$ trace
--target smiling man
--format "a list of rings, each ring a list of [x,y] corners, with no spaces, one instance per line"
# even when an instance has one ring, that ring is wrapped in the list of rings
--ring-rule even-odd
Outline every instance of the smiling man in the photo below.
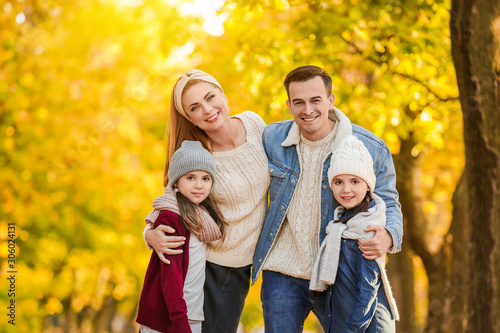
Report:
[[[391,154],[384,142],[367,130],[352,124],[344,114],[333,106],[332,83],[331,77],[321,68],[314,66],[304,66],[295,69],[288,74],[284,81],[288,96],[287,105],[294,119],[275,123],[266,127],[263,136],[264,147],[269,160],[269,172],[271,176],[270,201],[261,235],[254,255],[253,272],[253,283],[263,270],[262,299],[266,332],[302,332],[305,319],[312,309],[323,326],[328,325],[330,315],[325,312],[325,305],[330,293],[309,292],[309,282],[320,244],[324,239],[328,222],[333,219],[334,210],[338,205],[329,189],[327,173],[332,150],[346,137],[351,134],[357,136],[368,149],[374,161],[374,170],[377,177],[375,192],[385,201],[387,208],[387,222],[385,227],[371,226],[364,231],[375,231],[373,239],[358,242],[366,259],[374,260],[388,252],[398,252],[401,248],[403,230],[401,209],[396,188],[396,177]]]

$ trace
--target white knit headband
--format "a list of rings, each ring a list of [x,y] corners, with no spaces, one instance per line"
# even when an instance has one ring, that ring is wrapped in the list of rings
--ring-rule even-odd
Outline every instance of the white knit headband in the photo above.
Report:
[[[181,115],[187,119],[189,119],[182,105],[182,95],[184,88],[189,81],[194,79],[201,80],[206,82],[211,83],[218,87],[223,92],[222,88],[218,81],[212,76],[200,70],[196,69],[193,69],[186,72],[180,79],[174,88],[174,103],[176,108]]]

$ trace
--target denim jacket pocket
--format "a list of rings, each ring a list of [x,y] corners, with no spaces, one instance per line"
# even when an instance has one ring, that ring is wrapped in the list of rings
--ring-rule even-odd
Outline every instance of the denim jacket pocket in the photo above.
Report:
[[[287,171],[281,167],[276,165],[271,161],[268,162],[269,168],[269,173],[271,177],[270,194],[270,199],[271,201],[275,199],[277,193],[285,178],[287,174]]]

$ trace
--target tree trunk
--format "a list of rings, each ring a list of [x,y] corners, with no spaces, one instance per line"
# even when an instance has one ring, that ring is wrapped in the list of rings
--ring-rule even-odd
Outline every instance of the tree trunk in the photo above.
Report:
[[[441,326],[444,321],[444,309],[445,305],[443,293],[445,289],[446,274],[445,263],[441,251],[433,253],[429,250],[429,246],[427,242],[427,230],[428,222],[423,210],[423,194],[420,189],[420,181],[421,165],[423,156],[419,155],[415,157],[411,153],[416,143],[413,138],[412,132],[407,139],[400,138],[401,144],[400,152],[395,161],[397,169],[397,187],[400,194],[400,201],[402,205],[404,219],[406,223],[405,228],[405,234],[408,234],[409,244],[414,252],[421,258],[426,271],[429,283],[428,291],[429,307],[427,319],[426,332],[442,332]]]
[[[449,269],[447,271],[447,279],[445,293],[446,301],[445,314],[443,326],[444,332],[464,332],[467,324],[467,314],[468,282],[470,242],[469,237],[470,233],[468,221],[466,179],[463,173],[456,187],[452,200],[453,208],[451,226],[448,234],[446,237],[446,244],[443,248],[443,254],[447,259]]]
[[[400,315],[400,321],[396,323],[398,332],[415,333],[421,330],[417,325],[415,318],[415,305],[414,301],[415,297],[414,286],[414,273],[412,257],[414,255],[410,245],[408,229],[408,217],[403,211],[403,218],[404,230],[402,252],[394,256],[389,256],[389,261],[387,267],[389,276],[394,292],[394,296],[397,302]],[[404,152],[400,152],[398,155],[394,155],[393,158],[397,176],[397,186],[400,196],[400,202],[406,201],[407,193],[404,189],[403,185],[409,176],[413,173],[413,168],[412,164],[408,163],[405,156],[403,157]],[[402,205],[404,210],[404,203]]]
[[[496,0],[487,1],[471,0],[452,0],[450,30],[451,28],[452,55],[455,66],[460,100],[464,121],[464,138],[466,161],[465,171],[467,183],[470,235],[471,244],[469,273],[468,316],[467,332],[497,332],[500,313],[496,300],[499,295],[498,283],[495,274],[495,268],[499,268],[498,238],[499,234],[500,200],[498,191],[499,181],[499,158],[500,136],[499,132],[500,116],[500,2]]]
[[[403,240],[403,248],[401,252],[396,255],[390,255],[387,267],[387,271],[391,284],[400,315],[400,321],[396,322],[396,332],[412,333],[416,333],[421,331],[417,325],[415,318],[414,287],[414,274],[412,258],[413,254],[410,248],[407,244],[407,235],[404,233]]]
[[[69,297],[64,300],[63,299],[63,303],[65,311],[63,314],[65,319],[64,320],[63,332],[65,333],[69,333],[75,330],[74,324],[76,320],[75,312],[74,311],[72,305],[72,295],[69,296]]]
[[[108,295],[103,301],[101,308],[97,312],[95,317],[93,321],[93,327],[94,333],[112,332],[112,328],[111,324],[116,312],[117,302],[112,295]]]

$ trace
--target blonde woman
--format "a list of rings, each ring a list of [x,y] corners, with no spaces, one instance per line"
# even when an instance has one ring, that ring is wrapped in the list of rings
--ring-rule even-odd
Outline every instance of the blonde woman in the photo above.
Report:
[[[173,90],[171,102],[167,141],[167,157],[165,169],[164,186],[168,185],[168,172],[172,155],[185,139],[198,141],[213,154],[216,161],[217,175],[212,192],[227,223],[224,239],[208,243],[207,254],[203,332],[236,332],[250,283],[250,272],[254,252],[262,227],[265,215],[270,177],[268,171],[268,161],[262,143],[262,134],[265,124],[259,115],[248,110],[230,118],[228,101],[221,86],[214,77],[202,71],[194,69],[187,72],[178,80]],[[181,253],[183,250],[175,250],[185,242],[184,237],[165,235],[174,232],[172,228],[162,225],[153,230],[151,224],[147,224],[144,235],[147,244],[153,248],[164,262],[169,263],[163,254],[172,255]]]

